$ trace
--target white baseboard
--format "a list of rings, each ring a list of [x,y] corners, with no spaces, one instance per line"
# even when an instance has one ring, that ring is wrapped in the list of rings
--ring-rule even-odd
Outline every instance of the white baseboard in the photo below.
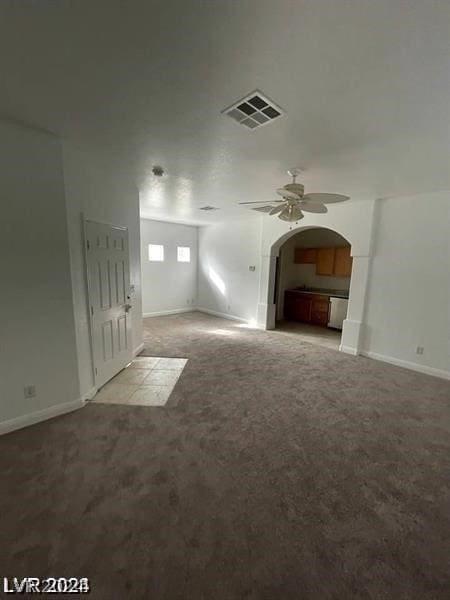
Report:
[[[86,401],[88,400],[92,400],[96,394],[98,390],[99,389],[95,386],[93,386],[90,390],[83,395],[83,399]]]
[[[344,353],[355,356],[359,354],[358,350],[355,348],[350,346],[346,346],[341,344],[339,347],[339,350]]]
[[[216,311],[215,311],[201,307],[197,307],[196,310],[200,312],[230,320],[244,323],[248,323],[248,320],[242,318],[237,316],[231,315],[227,313],[223,313]]]
[[[143,342],[137,346],[133,351],[133,355],[134,357],[136,356],[145,349],[145,345]]]
[[[384,362],[429,375],[450,380],[450,371],[447,371],[409,361],[402,360],[391,356],[377,353],[370,351],[361,351],[361,355],[366,357]]]
[[[8,433],[37,423],[63,414],[68,413],[83,407],[86,403],[81,398],[73,401],[60,404],[12,419],[6,421],[0,422],[0,435]]]
[[[182,308],[171,310],[160,311],[148,313],[143,313],[143,317],[146,318],[151,317],[164,316],[182,313],[191,312],[192,312],[198,309],[197,308],[193,306],[188,307],[190,308]]]

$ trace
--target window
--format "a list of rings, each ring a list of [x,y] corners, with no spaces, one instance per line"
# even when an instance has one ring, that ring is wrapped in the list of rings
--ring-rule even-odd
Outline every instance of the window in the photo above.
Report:
[[[180,262],[190,262],[190,247],[177,247],[177,261]]]
[[[164,246],[162,245],[149,244],[148,249],[148,255],[149,261],[157,261],[159,262],[164,261]]]

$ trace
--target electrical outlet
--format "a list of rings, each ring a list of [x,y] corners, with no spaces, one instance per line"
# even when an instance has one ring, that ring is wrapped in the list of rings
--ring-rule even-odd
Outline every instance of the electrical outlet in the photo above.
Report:
[[[417,346],[416,349],[416,354],[419,355],[423,355],[424,353],[424,347],[422,346]]]
[[[36,389],[35,385],[28,385],[24,387],[24,398],[32,398],[36,396]]]

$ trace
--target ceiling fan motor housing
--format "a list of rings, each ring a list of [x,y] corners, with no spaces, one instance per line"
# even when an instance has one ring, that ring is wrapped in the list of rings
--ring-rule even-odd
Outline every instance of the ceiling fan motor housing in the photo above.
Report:
[[[303,197],[304,193],[304,187],[302,184],[298,183],[289,183],[284,186],[284,190],[285,189],[294,193],[301,197]]]

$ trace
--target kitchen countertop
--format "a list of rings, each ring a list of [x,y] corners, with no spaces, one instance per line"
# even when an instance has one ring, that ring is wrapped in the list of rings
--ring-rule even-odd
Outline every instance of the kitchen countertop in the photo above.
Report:
[[[349,298],[349,294],[342,291],[329,290],[313,289],[292,288],[285,291],[300,293],[316,295],[321,295],[331,297],[342,298],[347,299]]]

